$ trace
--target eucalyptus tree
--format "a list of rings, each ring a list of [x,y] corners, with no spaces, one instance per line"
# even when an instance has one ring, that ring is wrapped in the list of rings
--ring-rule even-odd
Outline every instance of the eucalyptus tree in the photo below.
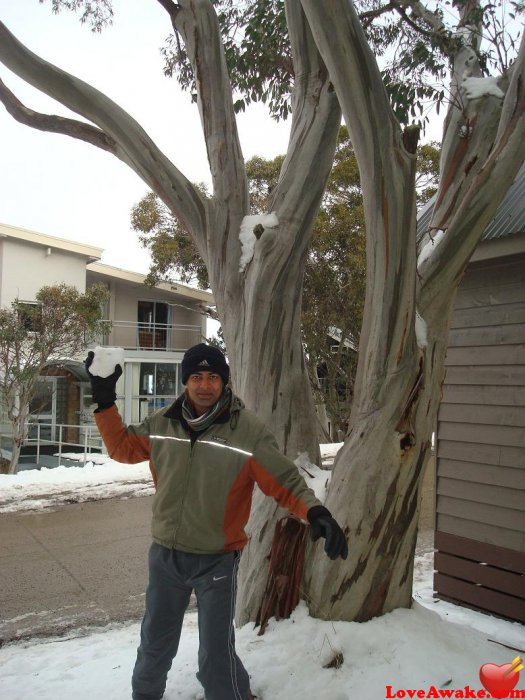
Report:
[[[270,196],[268,219],[251,221],[245,169],[235,125],[235,108],[215,6],[234,28],[237,19],[227,11],[235,6],[264,7],[266,3],[200,0],[156,0],[164,7],[188,58],[208,152],[213,190],[211,198],[203,195],[166,157],[134,120],[106,96],[29,51],[0,24],[0,60],[15,73],[82,116],[90,123],[38,114],[23,106],[5,86],[0,91],[1,99],[14,117],[36,128],[64,133],[109,151],[133,168],[189,230],[207,267],[232,365],[235,387],[270,424],[289,455],[304,451],[316,460],[313,407],[299,336],[302,278],[306,247],[332,161],[342,108],[359,165],[367,234],[367,290],[350,432],[335,466],[326,504],[345,525],[350,541],[350,558],[344,563],[327,562],[312,548],[306,571],[307,591],[312,613],[320,617],[364,620],[410,602],[420,484],[438,404],[448,324],[456,286],[478,240],[522,162],[525,154],[523,91],[525,49],[522,41],[515,62],[490,80],[481,76],[488,63],[479,43],[487,10],[476,0],[457,0],[458,27],[445,27],[441,5],[433,10],[414,0],[373,3],[359,17],[351,0],[286,0],[285,4],[290,51],[283,51],[274,65],[293,74],[291,136],[279,181]],[[400,69],[414,74],[418,61],[432,72],[443,72],[449,61],[452,75],[442,148],[440,185],[425,248],[416,251],[416,156],[418,128],[400,126],[424,93],[380,71],[371,46],[377,48],[377,36],[388,36],[401,25],[372,25],[376,17],[385,21],[387,11],[398,15],[415,34],[426,39]],[[271,533],[270,517],[276,509],[268,502],[257,509],[252,522],[252,541],[243,557],[239,621],[255,618],[259,606]],[[52,0],[53,5],[108,10],[110,1]],[[392,108],[383,79],[396,99]],[[434,56],[445,58],[436,66]]]
[[[339,103],[298,0],[286,0],[290,60],[294,67],[290,138],[278,185],[272,190],[267,210],[276,214],[260,221],[244,220],[250,211],[246,170],[237,130],[234,101],[217,15],[212,0],[159,0],[176,36],[182,39],[195,81],[194,87],[210,167],[212,194],[208,197],[171,162],[139,124],[115,102],[95,88],[31,52],[4,25],[0,23],[0,61],[21,78],[83,117],[83,121],[37,113],[22,104],[6,85],[0,84],[0,98],[12,116],[28,125],[41,130],[61,133],[87,142],[116,156],[134,170],[190,233],[207,270],[231,364],[234,389],[271,426],[283,450],[292,457],[306,452],[313,462],[319,458],[314,405],[303,355],[300,330],[303,267],[309,238],[332,163],[341,117]],[[111,18],[110,0],[86,1],[52,0],[53,8],[85,9],[83,17],[97,29]],[[258,531],[256,552],[269,551],[274,530],[267,525],[255,526]],[[247,575],[255,601],[264,587],[264,577],[259,566]],[[275,515],[276,503],[265,498],[256,517],[266,524]],[[250,550],[244,558],[246,565],[254,559]],[[244,243],[240,238],[243,221]]]
[[[352,401],[358,343],[361,326],[365,292],[366,262],[365,249],[366,235],[358,166],[350,141],[347,128],[343,125],[340,129],[333,164],[308,248],[305,267],[301,321],[302,338],[312,388],[318,409],[325,407],[333,431],[325,439],[341,435],[346,429]],[[209,288],[207,269],[194,244],[190,235],[155,194],[149,192],[132,209],[131,223],[142,244],[151,254],[150,270],[146,279],[147,284],[154,285],[160,281],[181,281],[187,284],[196,284],[203,289]],[[284,155],[270,159],[254,156],[246,164],[252,213],[266,213],[269,195],[277,185]],[[434,142],[418,146],[416,183],[418,206],[422,205],[435,193],[439,169],[439,149]],[[326,434],[324,424],[319,423],[320,434]]]
[[[457,286],[473,251],[525,158],[525,45],[523,38],[515,61],[495,76],[484,76],[480,61],[483,15],[481,3],[469,0],[457,2],[458,26],[454,33],[447,32],[440,11],[429,12],[421,3],[397,3],[410,9],[412,21],[440,39],[451,63],[450,98],[443,133],[439,184],[429,230],[416,246],[416,129],[401,129],[391,107],[375,60],[353,5],[345,0],[300,0],[337,92],[360,168],[367,235],[367,289],[349,434],[336,460],[326,505],[344,525],[350,541],[350,562],[326,564],[318,555],[307,569],[307,586],[311,610],[323,618],[365,620],[411,603],[412,574],[422,473],[429,454],[431,433],[435,425],[444,370],[448,327]]]
[[[289,147],[278,186],[274,189],[268,205],[270,212],[277,212],[268,225],[259,227],[257,240],[249,228],[244,249],[239,236],[244,217],[250,213],[246,170],[237,131],[233,97],[214,3],[209,0],[183,0],[177,4],[169,0],[159,0],[175,33],[182,38],[195,78],[195,89],[211,172],[212,196],[207,196],[174,166],[137,122],[106,95],[31,52],[2,25],[0,31],[0,60],[17,75],[83,117],[88,122],[37,114],[20,103],[5,85],[0,94],[6,108],[16,118],[35,128],[62,133],[88,142],[115,155],[131,167],[187,228],[207,268],[228,350],[236,391],[271,424],[283,449],[291,455],[306,451],[315,462],[318,452],[315,436],[313,403],[304,364],[300,336],[302,273],[306,246],[329,172],[341,119],[339,105],[299,3],[288,2],[289,36],[296,77],[293,93],[293,113]],[[65,2],[53,0],[53,8],[70,7],[85,8],[85,17],[98,28],[111,17],[111,2]]]

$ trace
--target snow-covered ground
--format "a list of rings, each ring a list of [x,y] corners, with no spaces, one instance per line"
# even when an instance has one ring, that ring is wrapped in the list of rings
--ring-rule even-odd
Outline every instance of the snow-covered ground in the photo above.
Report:
[[[260,637],[250,624],[237,631],[237,648],[252,677],[253,690],[263,700],[379,700],[383,698],[436,697],[484,697],[478,669],[485,663],[504,664],[525,653],[525,632],[522,626],[433,599],[432,590],[432,552],[424,551],[416,557],[414,581],[414,607],[410,610],[399,610],[365,623],[323,622],[310,617],[305,604],[301,604],[289,620],[270,623],[264,636]],[[126,700],[130,698],[129,680],[134,661],[140,626],[134,623],[126,625],[111,625],[103,629],[81,629],[65,637],[33,640],[5,645],[0,651],[0,699],[5,700],[91,700],[95,698]],[[14,476],[0,476],[0,512],[47,508],[67,502],[140,495],[152,492],[147,463],[127,467],[100,457],[101,464],[23,472]],[[195,676],[198,642],[196,612],[187,614],[180,648],[169,677],[165,700],[194,700],[203,696]],[[311,476],[306,477],[319,495],[325,489],[327,473],[305,465]],[[515,689],[522,689],[525,698],[524,671]],[[330,668],[324,667],[336,658],[341,662]]]
[[[80,461],[78,466],[59,466],[55,468],[43,468],[39,470],[26,470],[14,475],[0,475],[0,513],[7,513],[19,511],[35,511],[66,504],[111,498],[124,498],[152,494],[154,489],[147,461],[131,466],[112,461],[107,455],[93,454],[88,456],[88,460],[84,466]],[[63,455],[64,458],[75,459],[79,456],[72,453]]]

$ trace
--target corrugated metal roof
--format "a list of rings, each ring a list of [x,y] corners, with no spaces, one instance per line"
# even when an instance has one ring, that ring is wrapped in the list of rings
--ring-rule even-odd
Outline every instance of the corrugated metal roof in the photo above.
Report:
[[[499,207],[494,218],[487,227],[483,235],[482,240],[494,239],[525,232],[525,164],[524,164]],[[434,197],[426,204],[418,215],[417,234],[418,242],[427,230],[429,225],[435,199]]]

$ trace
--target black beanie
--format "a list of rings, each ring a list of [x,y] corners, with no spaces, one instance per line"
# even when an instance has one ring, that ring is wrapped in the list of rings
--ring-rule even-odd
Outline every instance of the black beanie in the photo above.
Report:
[[[224,355],[218,348],[201,343],[188,349],[185,353],[182,360],[182,383],[185,385],[190,374],[203,371],[214,372],[220,375],[225,385],[228,383],[230,370]]]

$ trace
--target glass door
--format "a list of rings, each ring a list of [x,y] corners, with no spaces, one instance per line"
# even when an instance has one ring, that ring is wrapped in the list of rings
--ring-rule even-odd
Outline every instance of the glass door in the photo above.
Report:
[[[138,347],[142,349],[163,350],[167,349],[168,333],[169,306],[166,303],[153,301],[138,300]]]
[[[34,391],[29,406],[29,421],[30,423],[29,438],[36,439],[40,433],[40,440],[56,441],[56,414],[57,392],[57,377],[45,376],[39,379],[35,385]]]

